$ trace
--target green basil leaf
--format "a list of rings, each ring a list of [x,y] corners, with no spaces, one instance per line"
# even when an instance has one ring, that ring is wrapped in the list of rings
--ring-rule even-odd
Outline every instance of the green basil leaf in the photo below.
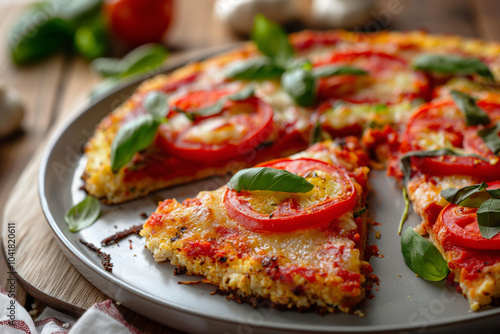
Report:
[[[108,45],[107,31],[103,17],[100,15],[88,20],[78,27],[74,36],[74,42],[75,48],[80,54],[89,59],[94,59],[102,56],[106,52]]]
[[[317,89],[316,80],[311,71],[301,68],[296,68],[285,72],[281,78],[281,84],[283,88],[294,100],[298,105],[303,106],[313,106],[316,96],[316,91]]]
[[[489,186],[483,182],[482,183],[457,189],[453,188],[449,188],[442,190],[440,194],[444,198],[450,203],[466,207],[478,208],[483,202],[492,197],[486,189]]]
[[[70,21],[76,25],[100,13],[103,0],[73,0],[69,1],[65,0],[51,0],[47,2],[54,4],[53,6],[57,6],[57,11],[59,16],[65,19]]]
[[[117,172],[122,167],[131,160],[134,154],[148,147],[153,141],[160,123],[156,118],[149,114],[148,115],[144,115],[122,125],[113,141],[111,148],[111,167],[113,172]]]
[[[229,188],[239,192],[243,190],[250,191],[261,190],[276,191],[294,193],[305,193],[310,191],[315,187],[303,177],[284,170],[264,167],[258,167],[256,168],[249,168],[238,171],[228,182],[228,186]]]
[[[403,185],[402,194],[405,205],[404,210],[402,216],[400,220],[398,231],[398,235],[401,235],[402,228],[407,218],[409,210],[410,202],[410,200],[409,200],[406,188]]]
[[[261,53],[267,56],[277,65],[285,69],[287,63],[294,55],[294,50],[290,42],[286,33],[281,26],[269,20],[263,14],[257,14],[254,21],[254,25],[252,33],[252,39],[256,44]]]
[[[355,67],[347,66],[322,66],[313,69],[312,71],[314,76],[317,78],[327,77],[339,75],[366,75],[369,73],[366,71]]]
[[[413,228],[409,227],[403,232],[401,239],[401,250],[405,263],[411,270],[422,278],[429,281],[440,281],[447,277],[449,270],[446,262],[437,248],[429,241],[415,232]]]
[[[87,195],[85,199],[72,207],[66,212],[65,219],[71,232],[77,232],[92,225],[96,221],[100,214],[101,208],[99,200],[91,196]]]
[[[490,198],[482,203],[477,212],[477,219],[479,227],[481,234],[484,238],[491,239],[500,232],[500,198]]]
[[[401,156],[400,161],[401,165],[401,169],[403,173],[403,184],[406,185],[410,178],[412,170],[411,165],[411,158],[414,157],[423,158],[430,157],[445,156],[472,157],[482,160],[487,162],[488,160],[478,155],[474,154],[465,154],[454,150],[450,148],[444,148],[436,150],[428,151],[417,151],[409,152]]]
[[[235,63],[228,68],[226,75],[228,78],[246,80],[258,80],[278,78],[283,74],[284,70],[283,68],[273,63],[267,57],[262,59],[257,59],[238,62]]]
[[[484,142],[487,146],[495,155],[499,155],[500,149],[500,135],[499,137],[500,129],[500,123],[499,123],[494,126],[480,130],[478,132],[479,137],[481,137]]]
[[[316,144],[317,143],[323,141],[322,126],[320,122],[318,121],[317,121],[314,126],[311,132],[310,139],[310,145]]]
[[[96,59],[91,62],[91,68],[100,75],[104,77],[115,77],[124,71],[124,64],[120,61],[122,59],[105,57],[101,57]]]
[[[145,44],[133,50],[122,59],[123,67],[123,72],[118,75],[122,78],[137,74],[155,71],[160,67],[168,56],[168,52],[163,45],[155,44]]]
[[[253,87],[247,87],[235,93],[228,96],[227,99],[233,101],[240,101],[245,100],[249,98],[254,95],[255,91]]]
[[[494,81],[493,75],[486,64],[479,59],[471,58],[464,58],[460,56],[454,55],[423,54],[423,55],[416,57],[413,61],[413,67],[418,70],[454,75],[466,75],[477,74],[489,80]]]
[[[353,213],[353,217],[356,218],[358,218],[362,216],[366,213],[366,207],[363,208],[358,211]]]
[[[452,89],[451,95],[456,105],[459,109],[465,115],[466,121],[467,126],[481,125],[488,125],[491,121],[489,117],[476,103],[476,99],[475,99],[468,95],[458,91]]]
[[[168,109],[168,101],[167,96],[164,92],[158,91],[151,91],[145,96],[143,104],[147,112],[157,119],[162,119],[167,115]]]

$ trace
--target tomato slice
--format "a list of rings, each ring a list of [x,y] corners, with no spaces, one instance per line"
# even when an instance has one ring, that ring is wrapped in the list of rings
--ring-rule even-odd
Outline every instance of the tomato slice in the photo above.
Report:
[[[159,133],[155,144],[173,156],[192,161],[211,162],[225,160],[248,153],[268,138],[273,131],[273,110],[271,106],[255,96],[240,101],[227,101],[219,114],[208,117],[198,119],[193,122],[188,121],[185,116],[178,114],[170,119],[168,123],[160,126]],[[202,104],[199,100],[194,99],[193,105]],[[184,104],[190,104],[184,100]],[[221,93],[216,91],[215,95]]]
[[[477,249],[490,249],[495,250],[500,249],[500,233],[490,239],[485,238],[481,235],[477,221],[477,209],[458,206],[454,204],[448,204],[443,210],[439,216],[435,227],[435,231],[445,228],[448,234],[447,238],[452,244]],[[489,187],[486,189],[496,189],[500,188],[500,181],[488,183]]]
[[[325,226],[353,208],[357,202],[358,196],[353,182],[344,170],[321,161],[305,158],[293,160],[288,158],[273,160],[257,166],[283,169],[302,176],[315,185],[314,189],[306,194],[296,194],[276,192],[247,192],[243,191],[239,193],[231,189],[226,190],[223,201],[230,217],[247,229],[256,232],[266,232],[270,233],[291,232],[302,229]]]
[[[427,99],[430,93],[429,83],[425,75],[412,69],[406,60],[383,52],[367,51],[350,51],[341,53],[335,53],[327,59],[314,64],[315,68],[327,65],[348,66],[358,67],[366,71],[370,74],[362,76],[348,75],[339,75],[319,79],[318,94],[319,99],[338,98],[351,102],[366,103],[395,103],[420,97]]]
[[[462,113],[456,106],[454,102],[449,100],[428,103],[422,106],[410,117],[409,124],[404,134],[400,149],[402,153],[424,150],[430,151],[448,147],[452,147],[464,151],[469,154],[476,154],[486,160],[475,157],[443,156],[435,157],[412,157],[411,162],[413,166],[425,174],[440,176],[447,175],[465,175],[481,177],[485,180],[496,180],[500,174],[500,163],[498,158],[484,143],[477,133],[481,126],[466,126],[465,119]],[[500,119],[500,104],[479,101],[478,105],[488,113],[493,122]]]
[[[215,105],[219,100],[225,96],[232,94],[234,91],[227,89],[213,89],[207,90],[193,91],[189,92],[173,102],[169,109],[175,110],[177,108],[189,113],[194,113],[199,111],[205,108]]]

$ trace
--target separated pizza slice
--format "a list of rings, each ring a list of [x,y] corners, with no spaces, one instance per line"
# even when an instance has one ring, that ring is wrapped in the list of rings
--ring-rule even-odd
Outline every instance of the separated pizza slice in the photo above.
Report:
[[[169,261],[183,271],[204,277],[204,281],[216,285],[220,291],[239,302],[255,303],[262,300],[268,300],[277,306],[293,309],[315,309],[332,313],[335,308],[348,313],[366,294],[365,281],[372,270],[365,258],[365,250],[367,218],[365,206],[368,157],[361,148],[356,138],[350,137],[342,140],[318,143],[302,153],[287,158],[273,160],[239,172],[224,186],[214,191],[200,192],[195,198],[187,199],[180,203],[173,199],[164,200],[144,225],[141,235],[146,238],[146,246],[153,254],[156,262]]]

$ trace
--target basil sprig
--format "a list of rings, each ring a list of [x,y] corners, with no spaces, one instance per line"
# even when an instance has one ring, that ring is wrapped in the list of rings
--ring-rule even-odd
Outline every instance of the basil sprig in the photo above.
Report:
[[[72,207],[68,210],[65,216],[65,220],[69,227],[69,231],[73,232],[77,232],[90,226],[96,221],[100,214],[101,208],[99,200],[91,196],[87,195],[85,199]]]
[[[423,54],[417,57],[413,61],[413,67],[418,70],[454,75],[467,75],[476,74],[492,81],[496,80],[486,64],[480,60],[475,58],[466,58],[456,55]]]
[[[485,238],[490,239],[500,232],[500,189],[495,189],[487,190],[488,185],[483,182],[482,183],[457,189],[449,188],[441,191],[441,196],[445,198],[450,203],[461,206],[474,208],[478,208],[477,213],[477,219],[481,235]]]
[[[403,185],[402,194],[405,205],[402,216],[400,220],[398,231],[398,235],[401,235],[402,228],[407,218],[409,211],[410,202],[406,188]]]
[[[411,158],[414,157],[424,158],[428,157],[449,156],[468,157],[472,157],[477,158],[484,161],[488,161],[484,157],[474,154],[463,153],[451,148],[442,148],[442,149],[427,151],[415,151],[409,152],[401,156],[400,160],[401,168],[403,175],[403,184],[406,185],[411,177],[412,169]]]
[[[276,191],[294,193],[305,193],[310,191],[314,188],[313,184],[309,182],[303,177],[284,170],[265,167],[258,167],[256,168],[249,168],[238,171],[228,182],[228,187],[238,192],[243,190],[250,191],[261,190]]]
[[[466,121],[467,126],[482,125],[488,125],[491,121],[489,117],[476,103],[476,99],[468,95],[458,91],[452,89],[451,96],[459,110],[465,115]]]
[[[111,169],[115,174],[122,167],[130,161],[136,153],[147,148],[153,141],[156,135],[157,129],[162,122],[168,111],[167,101],[167,97],[165,93],[158,91],[154,91],[147,94],[144,100],[143,105],[148,113],[124,124],[117,133],[111,145]]]
[[[429,241],[415,232],[413,228],[409,227],[403,232],[401,239],[401,251],[406,265],[415,273],[422,278],[429,281],[440,281],[447,277],[449,270],[447,263],[437,248]]]
[[[215,115],[221,112],[223,108],[227,101],[231,100],[232,101],[241,101],[245,100],[254,95],[254,89],[251,87],[246,87],[240,91],[222,98],[221,98],[214,104],[196,111],[186,111],[175,107],[175,111],[183,113],[187,118],[193,121],[198,117],[206,117],[210,116]]]
[[[283,88],[288,94],[298,105],[307,107],[313,105],[316,99],[317,87],[317,79],[323,77],[348,74],[353,75],[366,75],[367,72],[357,68],[346,66],[324,66],[317,69],[313,69],[309,61],[300,59],[294,59],[295,52],[291,44],[285,31],[277,24],[265,18],[265,16],[258,14],[255,19],[252,37],[259,50],[266,58],[255,59],[238,62],[228,68],[226,75],[229,78],[245,80],[277,79],[281,77],[281,84]]]
[[[478,132],[479,137],[481,137],[484,142],[487,146],[495,155],[499,155],[500,149],[500,135],[499,137],[500,129],[500,123],[497,124],[491,127],[480,130]]]

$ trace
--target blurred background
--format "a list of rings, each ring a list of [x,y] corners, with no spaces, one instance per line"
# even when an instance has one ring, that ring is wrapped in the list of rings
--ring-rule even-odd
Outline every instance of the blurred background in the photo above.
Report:
[[[89,102],[117,85],[159,68],[198,55],[200,50],[216,50],[248,39],[255,13],[262,13],[283,25],[289,32],[305,29],[351,29],[356,31],[371,32],[382,30],[407,30],[422,29],[431,33],[452,34],[500,42],[500,7],[497,0],[244,0],[50,0],[40,3],[23,0],[0,0],[0,99],[0,217],[10,193],[23,170],[41,150],[52,130],[78,106]],[[30,304],[33,300],[19,285],[16,298],[23,304]],[[0,255],[0,285],[6,286],[6,268],[4,257]]]

